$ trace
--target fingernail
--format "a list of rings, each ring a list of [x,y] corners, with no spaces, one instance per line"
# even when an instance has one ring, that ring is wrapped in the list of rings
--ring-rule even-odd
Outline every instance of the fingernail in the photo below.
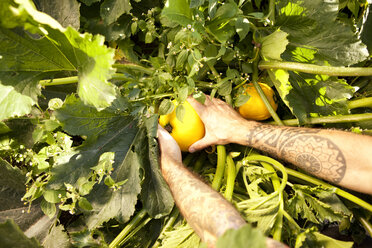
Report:
[[[195,149],[193,148],[189,148],[189,152],[191,153],[195,152]]]

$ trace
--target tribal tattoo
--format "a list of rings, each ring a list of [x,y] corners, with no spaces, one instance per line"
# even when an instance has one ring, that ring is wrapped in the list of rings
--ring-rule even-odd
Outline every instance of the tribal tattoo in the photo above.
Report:
[[[171,166],[163,172],[164,177],[170,188],[176,203],[182,214],[202,240],[208,243],[214,243],[217,237],[221,235],[227,230],[232,228],[237,229],[246,223],[237,210],[225,199],[221,195],[206,184],[197,176],[181,165],[182,166]]]
[[[318,134],[321,130],[312,129],[284,127],[273,127],[269,125],[256,125],[247,135],[247,141],[250,146],[265,151],[278,158],[283,159],[301,168],[310,173],[326,179],[338,184],[343,178],[346,170],[346,161],[340,149],[329,139]]]

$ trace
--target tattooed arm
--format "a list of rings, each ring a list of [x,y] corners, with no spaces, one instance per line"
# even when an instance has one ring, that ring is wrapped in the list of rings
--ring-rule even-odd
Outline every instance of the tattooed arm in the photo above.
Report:
[[[182,214],[189,224],[203,241],[207,243],[209,247],[214,247],[217,238],[223,234],[227,229],[237,229],[246,223],[239,213],[228,201],[206,184],[199,178],[183,166],[180,148],[175,141],[169,134],[169,133],[159,126],[158,133],[158,137],[161,153],[161,169],[163,177],[169,186],[176,204]],[[287,246],[268,238],[266,242],[268,248],[286,248]]]
[[[211,100],[207,97],[205,104],[201,104],[191,97],[188,100],[198,113],[205,125],[206,131],[205,137],[201,140],[193,144],[189,149],[192,152],[213,144],[217,144],[236,143],[253,147],[266,152],[280,159],[283,159],[316,176],[350,189],[369,194],[372,194],[372,158],[371,154],[372,144],[372,137],[342,131],[322,129],[317,129],[293,127],[282,127],[264,124],[253,121],[248,121],[244,119],[233,109],[223,101],[216,99]]]

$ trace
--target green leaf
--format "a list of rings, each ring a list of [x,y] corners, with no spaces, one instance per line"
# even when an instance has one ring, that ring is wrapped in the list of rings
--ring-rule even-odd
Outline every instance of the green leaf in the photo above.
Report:
[[[146,160],[145,158],[143,165],[145,176],[142,186],[141,199],[148,214],[153,218],[159,218],[169,214],[173,207],[174,203],[173,198],[170,191],[168,186],[164,180],[160,170],[159,155],[159,149],[158,144],[156,140],[157,134],[158,119],[156,115],[154,115],[149,118],[145,120],[145,122],[147,133],[147,147],[141,148],[148,150],[148,155]]]
[[[182,105],[178,105],[176,108],[176,118],[182,122],[183,122],[183,119],[186,111],[184,106]]]
[[[113,218],[124,223],[128,221],[135,210],[135,206],[137,202],[137,197],[141,190],[140,182],[140,175],[139,171],[141,166],[146,158],[146,149],[143,149],[146,142],[146,131],[142,127],[137,133],[129,149],[125,152],[127,145],[122,145],[119,143],[113,145],[123,150],[116,152],[115,163],[120,163],[115,169],[111,177],[117,182],[126,180],[125,184],[121,186],[116,191],[110,190],[107,186],[99,185],[86,197],[94,209],[87,216],[87,225],[90,230],[93,230],[103,223]],[[132,140],[132,138],[128,135],[121,135],[125,141],[120,142],[128,142],[127,139]],[[120,159],[124,155],[126,156]]]
[[[250,96],[251,95],[247,95],[241,94],[242,95],[238,95],[238,96],[235,100],[234,105],[235,107],[239,107],[246,103],[249,100]]]
[[[190,8],[196,8],[204,4],[205,0],[190,0]]]
[[[232,83],[229,78],[225,78],[221,80],[222,81],[218,83],[218,94],[223,95],[221,96],[226,96],[230,94],[232,90]]]
[[[129,0],[105,0],[102,4],[100,10],[100,14],[102,18],[106,24],[110,24],[114,22],[123,14],[130,14],[130,9],[131,11],[132,7]]]
[[[343,114],[347,114],[349,110],[348,109],[346,100],[352,97],[354,93],[354,88],[348,85],[345,80],[323,75],[314,75],[303,73],[289,72],[282,70],[276,70],[274,71],[269,71],[270,77],[285,104],[289,107],[294,115],[299,119],[300,123],[305,122],[306,118],[313,116],[325,116]]]
[[[239,36],[241,42],[244,39],[248,33],[250,29],[249,20],[246,18],[242,17],[238,17],[235,24],[236,32]]]
[[[174,27],[178,25],[185,26],[192,23],[192,12],[191,12],[189,0],[167,0],[161,14],[161,20],[163,24],[167,26]]]
[[[49,218],[53,218],[55,216],[56,212],[56,207],[54,203],[51,203],[44,200],[43,199],[40,205],[41,208],[44,214],[48,216]]]
[[[367,59],[369,55],[366,47],[360,40],[357,35],[353,32],[352,27],[337,21],[338,9],[338,1],[324,1],[320,0],[308,1],[302,1],[298,0],[290,1],[277,1],[276,7],[279,14],[276,20],[276,24],[284,31],[289,34],[288,38],[289,42],[286,53],[281,57],[287,60],[302,62],[304,57],[312,63],[324,65],[347,66],[352,65]]]
[[[200,91],[198,92],[197,92],[193,94],[193,98],[195,99],[202,104],[204,104],[204,103],[206,99],[206,97],[204,93]]]
[[[182,70],[184,69],[184,65],[188,57],[188,51],[185,49],[181,51],[178,55],[176,61],[176,69],[178,70]]]
[[[220,237],[218,239],[216,243],[216,248],[222,248],[226,247],[237,248],[243,248],[247,247],[256,248],[262,248],[266,247],[266,237],[258,229],[254,228],[249,224],[247,224],[236,230],[232,229],[228,230]]]
[[[165,236],[162,242],[161,248],[170,248],[175,247],[180,248],[184,248],[199,247],[200,239],[194,232],[192,228],[188,225],[186,224],[182,224],[175,227],[175,228],[165,232]]]
[[[22,247],[33,248],[37,248],[41,247],[38,243],[36,239],[34,238],[31,239],[26,236],[19,227],[15,224],[13,220],[8,220],[4,223],[0,223],[0,234],[1,246],[4,247]]]
[[[108,82],[115,70],[111,66],[114,62],[113,56],[115,50],[105,47],[103,37],[99,36],[93,36],[87,33],[83,34],[79,33],[71,27],[64,29],[58,22],[47,15],[41,12],[36,11],[31,2],[26,0],[19,4],[13,3],[13,11],[10,11],[10,2],[5,2],[0,5],[0,13],[3,13],[0,19],[5,15],[10,19],[8,22],[2,21],[0,26],[0,54],[2,54],[2,62],[0,65],[0,80],[2,85],[10,85],[23,95],[31,97],[34,102],[27,102],[23,103],[24,108],[28,107],[35,102],[39,89],[35,89],[37,81],[42,77],[64,71],[68,71],[77,72],[79,78],[78,89],[78,93],[85,103],[90,104],[99,109],[109,106],[116,96],[115,88],[112,84]],[[15,82],[20,82],[23,88],[26,85],[32,85],[33,89],[22,92],[15,86]],[[19,28],[15,29],[7,29],[5,28],[25,27],[28,33]]]
[[[320,187],[313,187],[302,185],[294,185],[292,188],[294,189],[295,193],[293,197],[289,199],[288,204],[288,209],[289,213],[297,219],[300,215],[300,218],[305,219],[314,223],[322,223],[326,219],[331,222],[340,221],[345,217],[349,216],[352,214],[343,204],[338,198],[333,196],[334,193],[329,190],[324,189]],[[318,197],[322,195],[322,198]]]
[[[102,0],[80,0],[80,1],[89,6],[96,2],[100,2]]]
[[[286,49],[288,42],[287,38],[288,34],[280,30],[276,30],[276,31],[269,35],[264,37],[259,41],[262,43],[261,46],[262,47],[260,51],[262,56],[266,59],[268,60],[272,59],[273,60],[282,60],[281,55]]]
[[[305,248],[320,247],[341,248],[349,248],[353,247],[353,242],[348,242],[337,240],[322,234],[317,231],[316,228],[312,227],[307,229],[303,232],[297,235],[296,239],[295,248]]]
[[[80,207],[85,210],[88,210],[89,211],[93,209],[92,205],[90,203],[86,198],[82,197],[80,199],[79,197],[78,203],[79,207]]]
[[[184,86],[180,88],[178,92],[178,101],[181,103],[185,101],[186,101],[186,100],[188,96],[188,86]]]
[[[220,43],[224,43],[231,37],[235,34],[235,27],[231,24],[231,20],[237,17],[237,16],[240,11],[237,5],[233,2],[229,2],[224,4],[218,8],[214,17],[210,22],[208,22],[206,27],[207,31],[217,39]]]
[[[175,107],[173,103],[169,99],[165,99],[160,103],[159,108],[159,115],[166,115],[172,113]]]
[[[57,118],[62,124],[66,132],[78,135],[87,135],[86,141],[76,150],[58,158],[55,165],[52,169],[52,177],[49,182],[48,188],[57,189],[63,188],[66,182],[77,188],[79,187],[78,179],[81,177],[89,178],[92,169],[99,163],[99,159],[102,154],[108,152],[114,152],[115,156],[113,165],[114,171],[111,177],[115,182],[119,182],[129,179],[124,185],[120,186],[118,190],[114,191],[103,184],[96,185],[90,194],[86,196],[87,200],[92,204],[93,209],[91,213],[87,218],[89,228],[91,229],[112,218],[116,218],[121,221],[126,222],[134,211],[134,206],[137,201],[137,196],[140,191],[140,187],[139,168],[142,163],[143,155],[145,151],[140,149],[145,141],[145,135],[144,131],[139,131],[137,127],[137,123],[129,116],[118,114],[114,105],[111,107],[99,112],[94,108],[85,105],[73,95],[66,99],[64,106],[57,110]]]
[[[71,245],[69,241],[69,238],[63,227],[63,225],[57,225],[59,226],[54,225],[53,226],[47,236],[43,242],[43,246],[45,247],[52,248],[69,248]]]
[[[48,0],[38,0],[39,6],[40,6],[39,10],[43,12],[48,14],[56,20],[64,27],[70,26],[77,30],[80,28],[80,3],[79,3],[75,0],[56,1]]]

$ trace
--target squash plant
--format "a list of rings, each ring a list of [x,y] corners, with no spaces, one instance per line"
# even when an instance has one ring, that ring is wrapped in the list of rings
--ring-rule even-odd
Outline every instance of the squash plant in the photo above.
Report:
[[[244,94],[244,85],[252,81],[269,110],[274,124],[315,126],[321,128],[341,128],[370,135],[372,127],[371,69],[372,29],[371,8],[366,0],[315,1],[285,0],[220,0],[78,0],[55,1],[43,0],[1,0],[0,5],[0,202],[0,236],[7,246],[52,247],[198,247],[200,240],[180,217],[169,190],[160,173],[156,137],[158,116],[176,112],[177,118],[182,119],[185,111],[182,106],[175,108],[171,100],[183,103],[190,94],[202,103],[206,94],[220,98],[237,108],[250,98]],[[235,204],[244,217],[257,228],[246,227],[226,233],[217,243],[217,247],[240,247],[238,241],[257,240],[256,247],[262,246],[263,233],[294,247],[351,247],[353,241],[371,234],[370,218],[372,210],[370,197],[346,191],[284,166],[274,159],[261,155],[247,147],[233,145],[217,146],[217,151],[203,151],[195,155],[185,155],[185,163],[196,171]],[[273,87],[280,102],[276,113],[258,86],[258,80]],[[339,241],[320,232],[335,225],[351,242]]]

